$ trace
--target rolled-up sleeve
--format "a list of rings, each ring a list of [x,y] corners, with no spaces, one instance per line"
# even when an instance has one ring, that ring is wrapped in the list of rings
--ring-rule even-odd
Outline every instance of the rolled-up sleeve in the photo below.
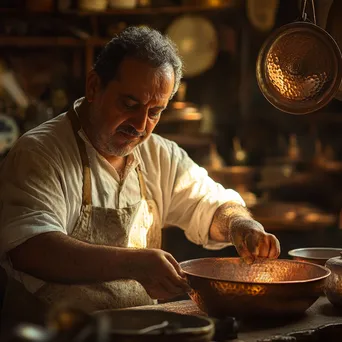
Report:
[[[47,232],[56,231],[65,233],[66,214],[65,197],[59,179],[58,171],[56,166],[48,156],[42,152],[21,148],[10,152],[3,162],[0,169],[0,184],[1,188],[0,199],[0,255],[3,258],[7,252],[31,238],[39,234]]]
[[[173,146],[172,167],[175,169],[170,204],[167,217],[167,224],[178,226],[183,229],[187,238],[194,243],[200,245],[208,249],[219,249],[229,245],[226,243],[219,243],[209,239],[209,229],[214,215],[218,207],[227,202],[232,201],[245,206],[245,202],[237,192],[231,189],[226,189],[221,185],[212,180],[205,169],[197,165],[187,154],[187,153],[176,145]]]

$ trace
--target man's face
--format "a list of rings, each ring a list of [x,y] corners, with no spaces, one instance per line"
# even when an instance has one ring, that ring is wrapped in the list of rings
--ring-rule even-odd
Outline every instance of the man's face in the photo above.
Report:
[[[90,125],[89,132],[90,138],[96,149],[105,156],[126,156],[132,151],[134,147],[141,143],[149,137],[159,120],[161,113],[166,107],[174,87],[174,74],[172,66],[166,66],[158,69],[151,67],[148,63],[132,58],[126,58],[121,64],[116,78],[109,83],[106,87],[102,87],[100,80],[96,73],[92,71],[87,80],[87,90],[86,88],[87,99],[91,101],[90,105],[89,120]]]

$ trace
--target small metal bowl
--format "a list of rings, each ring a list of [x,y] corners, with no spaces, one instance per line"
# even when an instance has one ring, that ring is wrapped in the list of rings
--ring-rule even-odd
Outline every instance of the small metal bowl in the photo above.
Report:
[[[324,266],[329,259],[334,257],[338,257],[342,251],[342,249],[338,248],[328,248],[319,247],[315,248],[306,248],[294,249],[289,251],[288,254],[290,256],[295,260],[303,261],[313,263],[315,264]]]

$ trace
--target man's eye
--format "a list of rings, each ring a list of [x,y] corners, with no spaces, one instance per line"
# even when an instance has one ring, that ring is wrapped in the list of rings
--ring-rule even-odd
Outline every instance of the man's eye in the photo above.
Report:
[[[137,106],[137,102],[136,102],[132,100],[126,100],[125,102],[124,100],[124,105],[126,108],[131,109]]]
[[[157,112],[159,113],[149,113],[149,117],[152,119],[158,119],[160,117],[161,113],[162,112]]]

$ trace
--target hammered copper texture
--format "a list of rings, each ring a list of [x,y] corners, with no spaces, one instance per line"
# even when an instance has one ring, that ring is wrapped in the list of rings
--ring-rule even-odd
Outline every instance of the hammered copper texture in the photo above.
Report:
[[[334,273],[332,273],[327,279],[325,289],[325,293],[330,302],[334,305],[342,308],[342,275]]]
[[[340,257],[336,257],[329,259],[326,263],[326,267],[331,270],[331,275],[326,279],[325,293],[330,302],[334,305],[338,307],[342,308],[342,251]]]
[[[198,305],[200,309],[212,316],[217,317],[229,315],[239,317],[261,315],[289,315],[302,313],[313,304],[322,293],[325,279],[331,272],[327,269],[317,265],[289,260],[260,260],[251,265],[246,264],[239,258],[204,258],[181,263],[182,268],[186,274],[192,290],[190,294],[191,299]]]
[[[329,102],[337,92],[341,79],[341,53],[336,43],[330,35],[316,25],[304,22],[287,25],[281,28],[267,40],[259,55],[257,65],[257,77],[260,88],[266,98],[277,108],[290,113],[303,114],[317,110]]]
[[[329,85],[333,78],[334,66],[331,59],[323,41],[313,40],[311,35],[306,32],[301,33],[295,33],[292,35],[286,35],[280,38],[271,48],[267,55],[266,64],[267,62],[267,72],[269,80],[278,93],[284,98],[295,101],[307,101],[315,98],[321,94]],[[317,58],[317,53],[319,53],[319,58]]]

